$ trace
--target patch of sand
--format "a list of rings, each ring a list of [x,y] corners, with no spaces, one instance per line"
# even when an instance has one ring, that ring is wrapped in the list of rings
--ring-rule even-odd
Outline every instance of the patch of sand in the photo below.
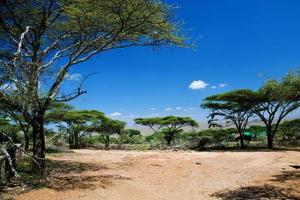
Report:
[[[21,200],[75,200],[79,199],[86,200],[179,200],[226,199],[259,199],[260,195],[266,199],[295,199],[300,198],[300,179],[298,171],[288,165],[300,165],[300,152],[291,151],[281,152],[158,152],[154,151],[144,152],[121,151],[76,150],[75,153],[70,153],[49,157],[58,164],[62,163],[61,168],[52,177],[54,187],[35,190],[18,195],[14,198]],[[273,189],[279,193],[272,191]]]

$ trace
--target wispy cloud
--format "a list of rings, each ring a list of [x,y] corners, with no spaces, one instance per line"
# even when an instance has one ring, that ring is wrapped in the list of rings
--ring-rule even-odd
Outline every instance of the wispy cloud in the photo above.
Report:
[[[229,84],[225,83],[222,83],[218,85],[220,86],[218,87],[223,88],[225,87]]]
[[[227,86],[229,84],[225,83],[219,83],[221,84],[211,86],[211,89],[223,88]]]
[[[201,80],[194,80],[189,86],[189,88],[193,90],[197,90],[206,88],[209,84]]]
[[[171,108],[165,108],[165,111],[171,111],[173,109]]]
[[[69,74],[66,76],[66,80],[73,81],[80,81],[82,77],[82,75],[78,73],[73,73],[75,74]]]
[[[156,110],[158,109],[155,107],[152,107],[149,109],[153,111]]]
[[[109,115],[115,117],[118,116],[122,116],[122,113],[118,112],[114,112]]]
[[[177,107],[174,109],[178,110],[182,110],[182,107]]]

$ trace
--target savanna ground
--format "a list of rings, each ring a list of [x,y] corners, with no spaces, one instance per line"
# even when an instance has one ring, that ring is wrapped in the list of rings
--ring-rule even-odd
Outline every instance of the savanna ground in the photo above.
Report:
[[[190,200],[215,199],[300,199],[300,170],[296,169],[300,162],[300,151],[275,151],[269,152],[265,151],[247,152],[166,152],[150,151],[146,152],[122,151],[77,150],[73,153],[55,154],[49,155],[51,172],[49,176],[49,183],[44,186],[29,188],[22,192],[8,191],[3,198],[7,199],[30,200],[73,200],[80,199],[93,200],[97,199],[106,200]]]

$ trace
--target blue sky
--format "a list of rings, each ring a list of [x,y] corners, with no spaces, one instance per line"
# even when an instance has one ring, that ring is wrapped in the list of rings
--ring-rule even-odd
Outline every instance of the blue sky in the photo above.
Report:
[[[175,10],[178,20],[185,21],[184,28],[190,32],[190,36],[197,46],[197,50],[176,48],[164,48],[157,50],[150,48],[133,48],[108,52],[95,57],[89,61],[76,66],[71,73],[67,88],[76,85],[80,76],[95,72],[102,72],[89,78],[85,84],[85,89],[89,92],[71,103],[79,109],[96,109],[104,112],[108,115],[132,124],[132,119],[139,116],[149,117],[154,116],[177,115],[190,116],[204,123],[207,112],[200,108],[201,101],[206,96],[235,89],[245,88],[256,89],[265,81],[266,77],[279,78],[287,73],[289,69],[300,66],[300,1],[295,0],[169,0],[164,2],[177,4],[179,8]],[[193,89],[188,88],[194,80]]]

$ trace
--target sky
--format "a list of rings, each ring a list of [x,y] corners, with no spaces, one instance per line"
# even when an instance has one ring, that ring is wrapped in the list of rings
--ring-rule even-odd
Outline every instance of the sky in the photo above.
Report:
[[[164,47],[158,50],[148,47],[142,47],[111,51],[99,55],[84,63],[79,64],[73,68],[66,83],[65,91],[77,85],[82,77],[91,73],[96,73],[85,82],[84,87],[88,93],[71,102],[77,109],[94,109],[102,111],[112,118],[122,120],[133,126],[133,119],[137,117],[148,117],[172,115],[189,116],[205,125],[207,112],[199,107],[202,101],[207,96],[232,90],[246,88],[256,90],[269,78],[278,79],[283,76],[292,68],[300,67],[300,0],[294,0],[165,0],[166,3],[178,5],[175,11],[176,19],[185,22],[183,29],[189,33],[190,41],[197,45],[196,49],[192,49],[173,47]]]

